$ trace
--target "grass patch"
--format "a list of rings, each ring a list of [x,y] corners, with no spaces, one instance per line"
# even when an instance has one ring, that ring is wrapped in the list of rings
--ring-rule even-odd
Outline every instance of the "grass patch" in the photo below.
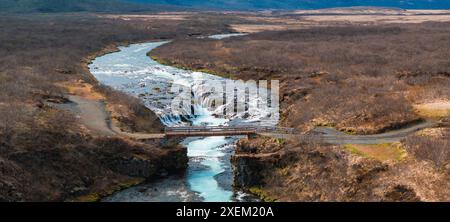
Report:
[[[397,161],[401,161],[406,157],[407,153],[406,151],[400,143],[386,143],[382,144],[360,145],[353,144],[349,144],[344,146],[346,150],[353,154],[367,158],[375,159],[383,162],[384,161],[392,160]]]
[[[280,145],[284,145],[286,143],[286,139],[282,138],[277,138],[275,139],[277,144]]]
[[[414,108],[418,115],[429,118],[441,118],[450,116],[450,102],[446,101],[442,101],[442,102],[429,103],[425,104],[415,105]]]
[[[87,83],[75,82],[64,82],[66,83],[62,83],[56,84],[65,88],[69,94],[80,96],[87,99],[94,100],[101,100],[105,99],[105,96],[100,93],[96,92],[93,85]]]
[[[104,197],[111,195],[116,192],[130,187],[135,186],[144,182],[146,180],[143,178],[131,178],[133,179],[126,180],[117,184],[111,186],[104,190],[100,192],[89,193],[89,194],[77,197],[71,201],[75,202],[97,202],[101,200]]]
[[[142,160],[146,161],[150,159],[148,155],[144,154],[133,154],[134,157],[140,160]]]
[[[202,69],[194,69],[194,71],[198,72],[207,73],[209,74],[218,76],[229,79],[235,79],[235,78],[232,74],[228,73],[220,73],[210,69],[204,68],[200,68]]]
[[[150,58],[160,64],[169,66],[171,65],[168,61],[164,60],[152,55],[148,54],[147,54]]]
[[[258,187],[252,187],[249,189],[250,193],[251,193],[259,197],[262,201],[267,202],[275,202],[276,200],[276,199],[269,196],[265,191]]]
[[[285,168],[278,168],[278,173],[283,176],[288,176],[289,174],[289,168],[287,167],[283,167]]]

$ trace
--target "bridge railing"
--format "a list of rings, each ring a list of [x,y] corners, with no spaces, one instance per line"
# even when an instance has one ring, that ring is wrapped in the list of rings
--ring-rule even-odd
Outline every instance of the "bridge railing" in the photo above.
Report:
[[[165,130],[166,133],[181,133],[185,132],[185,133],[208,132],[241,132],[262,133],[271,133],[290,134],[294,134],[298,131],[296,129],[283,127],[265,126],[181,126],[179,127],[166,127]]]

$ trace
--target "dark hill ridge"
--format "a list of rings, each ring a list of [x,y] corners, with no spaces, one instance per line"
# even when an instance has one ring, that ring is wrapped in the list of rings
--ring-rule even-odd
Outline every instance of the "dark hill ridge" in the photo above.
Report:
[[[168,10],[174,10],[175,6],[169,6],[145,3],[145,4],[124,0],[0,0],[0,12],[17,12],[22,13],[41,12],[45,13],[52,12],[80,12],[84,11],[97,12],[122,12],[145,11]]]
[[[302,9],[317,9],[339,7],[370,6],[381,7],[394,7],[406,9],[450,9],[450,0],[338,0],[334,1],[324,0],[0,0],[0,12],[72,12],[83,11],[106,12],[152,11],[163,10],[170,10],[191,8],[198,9],[238,10],[254,10],[277,9],[287,10]]]
[[[253,10],[276,9],[285,9],[289,10],[296,9],[319,9],[335,7],[371,6],[382,7],[394,7],[406,9],[450,9],[450,0],[333,0],[335,1],[327,0],[127,0],[129,1],[143,3],[154,3],[172,5],[189,7],[222,9],[233,10]]]

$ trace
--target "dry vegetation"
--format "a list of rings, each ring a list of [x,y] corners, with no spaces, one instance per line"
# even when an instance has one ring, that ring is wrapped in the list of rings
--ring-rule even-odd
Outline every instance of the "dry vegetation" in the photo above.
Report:
[[[235,181],[237,186],[263,196],[265,200],[290,201],[421,201],[448,201],[450,197],[448,190],[450,183],[448,169],[442,169],[426,159],[416,159],[416,152],[405,157],[403,151],[400,159],[393,160],[358,154],[346,151],[343,147],[335,146],[326,146],[307,141],[286,141],[282,144],[274,145],[267,145],[267,139],[260,138],[248,140],[241,140],[233,160],[237,167]],[[443,151],[445,146],[440,146],[436,152]],[[417,141],[411,141],[414,145]]]
[[[333,126],[348,133],[367,134],[377,133],[405,126],[427,117],[441,121],[441,126],[448,126],[447,104],[450,98],[450,30],[450,23],[433,22],[420,24],[373,25],[341,25],[330,27],[317,27],[283,31],[270,31],[222,40],[205,40],[189,39],[170,43],[153,51],[150,55],[166,63],[198,70],[206,71],[226,77],[245,79],[281,79],[282,125],[295,127],[306,131],[318,125]],[[450,197],[448,191],[450,186],[449,169],[449,139],[448,128],[444,128],[437,133],[423,132],[410,136],[399,144],[328,146],[317,144],[313,141],[284,141],[261,138],[240,141],[233,160],[236,166],[235,179],[236,185],[259,195],[265,200],[300,201],[448,201]]]
[[[270,31],[292,30],[305,29],[313,27],[348,26],[349,25],[358,26],[394,24],[417,24],[427,22],[450,22],[450,10],[406,10],[383,8],[352,7],[352,8],[321,9],[319,10],[303,10],[287,12],[279,12],[260,14],[253,14],[237,15],[244,19],[257,23],[232,24],[231,26],[235,31],[240,32],[252,33],[272,30]]]
[[[112,191],[129,183],[131,177],[140,177],[149,178],[172,171],[182,170],[187,162],[185,150],[178,147],[169,149],[162,147],[157,141],[153,144],[136,144],[135,142],[112,138],[96,138],[86,132],[74,114],[48,106],[48,102],[57,103],[68,103],[67,93],[80,94],[95,99],[105,99],[108,104],[118,107],[126,107],[127,118],[118,117],[122,128],[129,131],[161,131],[161,126],[154,114],[147,109],[136,99],[97,84],[87,69],[87,63],[93,56],[113,50],[117,44],[155,39],[163,39],[183,37],[193,33],[217,33],[227,30],[224,17],[210,15],[198,16],[184,20],[126,20],[110,18],[103,18],[88,14],[44,14],[40,15],[0,15],[0,125],[0,201],[48,201],[65,200],[77,196],[94,192]],[[83,87],[71,87],[81,83]]]
[[[365,145],[351,144],[345,145],[346,150],[356,155],[377,160],[382,162],[385,161],[399,161],[403,160],[406,156],[406,152],[400,143],[395,143],[393,144],[387,143],[385,144],[375,144]]]
[[[359,26],[316,28],[293,31],[267,32],[226,40],[199,40],[193,39],[173,42],[153,51],[151,55],[166,62],[199,70],[208,70],[221,75],[244,79],[265,79],[276,78],[281,80],[283,124],[306,129],[314,125],[334,125],[341,129],[359,133],[375,133],[397,128],[416,121],[420,118],[414,111],[412,104],[435,99],[449,99],[450,80],[449,45],[450,40],[449,23],[428,23],[419,25],[381,26]]]
[[[74,114],[47,106],[47,102],[67,103],[67,93],[79,94],[105,100],[123,129],[130,132],[158,131],[160,126],[155,116],[136,99],[97,84],[85,66],[93,56],[115,50],[115,44],[156,39],[180,39],[155,50],[152,55],[168,63],[243,79],[263,79],[276,78],[281,80],[283,125],[296,127],[306,130],[317,125],[330,125],[354,133],[376,133],[399,127],[424,117],[414,107],[450,100],[449,23],[435,23],[367,26],[339,24],[334,27],[259,33],[225,40],[194,39],[185,37],[229,31],[229,24],[260,25],[261,20],[252,20],[247,15],[240,18],[233,15],[203,14],[155,17],[151,16],[97,16],[85,14],[0,16],[0,145],[0,201],[46,201],[65,200],[85,194],[80,200],[95,200],[100,196],[135,183],[135,177],[152,177],[185,167],[186,157],[184,149],[163,147],[158,141],[152,144],[141,144],[117,138],[98,138],[88,134]],[[449,132],[445,128],[432,136],[424,132],[409,137],[402,142],[408,154],[406,159],[392,164],[350,154],[341,147],[317,145],[312,141],[291,141],[267,139],[240,142],[235,159],[240,174],[237,178],[238,185],[249,186],[271,200],[340,200],[344,201],[385,200],[450,200],[448,192]],[[283,20],[266,23],[264,29],[269,25],[278,26]],[[83,87],[70,87],[82,83]],[[448,117],[438,116],[448,122]],[[243,23],[242,18],[250,19]]]
[[[438,129],[428,130],[432,132],[420,132],[405,139],[405,143],[408,151],[410,153],[420,160],[424,160],[433,162],[437,167],[441,167],[450,170],[450,128],[436,128]]]

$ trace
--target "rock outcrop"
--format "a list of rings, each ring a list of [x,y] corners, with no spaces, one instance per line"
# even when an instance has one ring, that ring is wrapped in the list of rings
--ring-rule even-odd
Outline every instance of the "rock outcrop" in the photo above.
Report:
[[[181,173],[185,171],[188,161],[186,148],[163,141],[155,141],[151,144],[139,143],[118,138],[99,138],[95,139],[83,138],[78,138],[79,142],[73,142],[73,146],[56,145],[52,147],[36,147],[30,150],[24,146],[23,150],[9,153],[3,153],[0,157],[0,201],[64,201],[68,200],[89,201],[97,201],[104,196],[144,181],[177,173]]]
[[[243,140],[239,142],[236,154],[233,158],[235,177],[235,187],[264,194],[264,199],[283,201],[442,201],[449,200],[450,196],[447,191],[450,187],[450,181],[448,175],[427,162],[417,161],[412,156],[400,162],[383,162],[350,154],[341,147],[337,146],[323,146],[292,141],[286,141],[282,144],[278,143],[272,147],[282,147],[271,150],[264,146],[260,149],[262,143],[267,143],[267,138],[256,138],[258,139]]]

